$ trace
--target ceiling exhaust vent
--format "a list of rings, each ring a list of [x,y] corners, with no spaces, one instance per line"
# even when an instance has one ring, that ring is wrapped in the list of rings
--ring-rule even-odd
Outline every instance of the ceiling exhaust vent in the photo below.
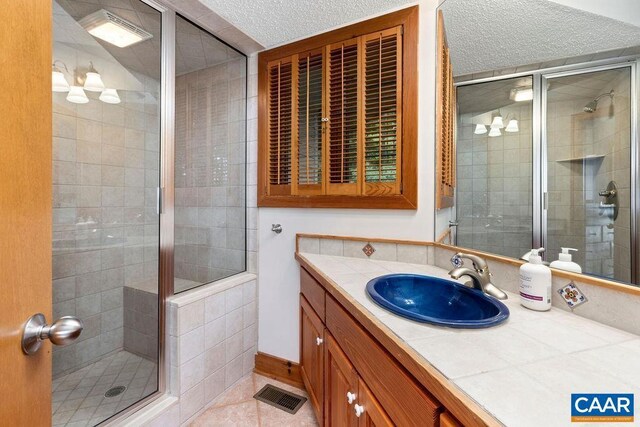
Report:
[[[142,41],[150,39],[153,35],[130,22],[104,9],[101,9],[79,20],[79,24],[93,36],[121,48],[133,45]]]

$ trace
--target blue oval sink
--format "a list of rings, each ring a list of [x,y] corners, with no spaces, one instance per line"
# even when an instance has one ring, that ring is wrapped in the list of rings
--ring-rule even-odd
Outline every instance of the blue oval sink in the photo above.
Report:
[[[392,274],[378,277],[368,282],[366,288],[368,293],[375,302],[389,311],[412,320],[443,326],[457,328],[484,328],[497,325],[505,321],[509,315],[509,309],[498,300],[454,281],[435,277],[412,274]]]

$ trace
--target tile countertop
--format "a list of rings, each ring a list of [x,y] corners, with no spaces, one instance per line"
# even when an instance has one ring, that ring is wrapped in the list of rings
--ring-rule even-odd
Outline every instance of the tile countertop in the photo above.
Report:
[[[571,422],[570,393],[635,393],[635,410],[640,415],[640,337],[554,308],[547,312],[535,312],[520,306],[518,295],[511,293],[505,303],[510,311],[510,318],[501,325],[486,329],[452,329],[414,322],[392,314],[374,303],[366,293],[365,288],[368,281],[383,274],[398,273],[415,273],[449,278],[446,270],[434,266],[301,253],[308,262],[330,279],[415,351],[415,358],[422,357],[443,374],[454,384],[506,426],[574,426],[582,424]]]

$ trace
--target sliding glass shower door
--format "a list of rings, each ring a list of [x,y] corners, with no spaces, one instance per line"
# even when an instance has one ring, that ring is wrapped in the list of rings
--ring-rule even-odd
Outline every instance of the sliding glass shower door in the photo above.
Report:
[[[580,264],[584,273],[637,284],[637,266],[634,234],[636,218],[634,190],[638,173],[636,147],[632,143],[636,138],[634,82],[636,64],[628,63],[554,73],[536,72],[531,75],[495,78],[478,82],[465,82],[457,87],[458,112],[456,141],[457,165],[456,214],[457,220],[456,245],[517,258],[533,247],[546,247],[544,257],[549,262],[557,259],[562,248],[572,248],[574,262]]]
[[[546,195],[544,239],[548,260],[556,259],[561,247],[575,248],[573,258],[586,273],[627,282],[631,281],[632,260],[631,251],[631,105],[631,67],[624,66],[606,70],[548,76],[543,80],[546,91],[543,97],[543,146],[546,150]]]
[[[156,200],[160,171],[160,136],[161,12],[138,0],[114,3],[55,0],[53,4],[53,238],[53,318],[75,316],[83,322],[84,328],[79,339],[66,347],[53,346],[52,425],[96,425],[158,390],[159,327],[158,264],[160,226]],[[118,19],[128,22],[135,31],[119,33],[105,30],[110,21]]]

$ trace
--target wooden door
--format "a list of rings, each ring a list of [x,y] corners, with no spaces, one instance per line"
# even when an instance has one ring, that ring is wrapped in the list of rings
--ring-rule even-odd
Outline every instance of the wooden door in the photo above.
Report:
[[[324,365],[324,326],[321,320],[303,296],[300,296],[301,304],[301,375],[309,396],[319,424],[322,425],[323,415],[324,379],[323,373]]]
[[[21,349],[22,326],[31,315],[42,311],[50,321],[51,315],[52,181],[51,177],[52,115],[51,84],[51,41],[52,2],[40,0],[12,0],[3,2],[0,12],[2,51],[0,58],[0,103],[2,110],[0,125],[0,357],[2,364],[0,371],[0,425],[23,426],[45,426],[51,423],[51,344],[46,342],[37,354],[25,356]]]
[[[358,391],[359,395],[356,403],[362,407],[362,412],[358,419],[358,427],[375,427],[388,426],[390,427],[394,425],[386,413],[365,383],[359,378]]]
[[[326,341],[325,360],[326,385],[325,394],[325,426],[339,426],[344,427],[357,426],[359,422],[354,409],[354,405],[357,401],[359,397],[358,384],[358,375],[354,368],[328,331],[326,331],[325,336]],[[351,402],[349,402],[349,394],[354,395]]]

